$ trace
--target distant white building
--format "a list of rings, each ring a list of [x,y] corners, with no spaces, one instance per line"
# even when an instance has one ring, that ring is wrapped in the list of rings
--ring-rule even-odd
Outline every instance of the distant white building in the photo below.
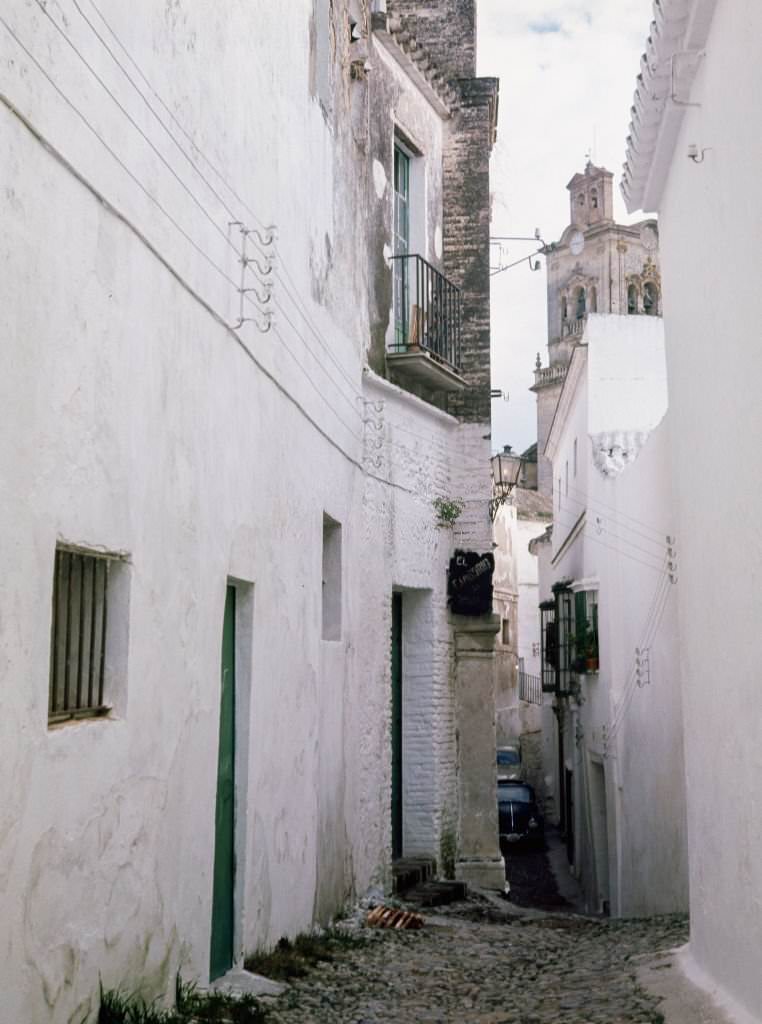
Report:
[[[544,749],[554,754],[549,764],[551,806],[564,832],[570,862],[581,883],[590,909],[617,915],[643,915],[683,910],[687,905],[687,867],[681,704],[674,575],[669,568],[669,536],[674,532],[662,319],[657,317],[590,314],[573,350],[545,450],[556,481],[552,532],[531,545],[540,558],[543,684],[554,695],[554,722],[548,715],[544,723],[554,736]]]
[[[664,286],[664,311],[673,459],[687,789],[691,928],[687,967],[743,1021],[762,1021],[762,700],[760,694],[762,579],[762,542],[758,518],[762,488],[760,379],[762,375],[762,348],[759,343],[762,198],[758,173],[762,162],[762,133],[758,128],[762,75],[762,5],[724,0],[662,0],[656,5],[638,78],[622,189],[629,209],[659,213]]]
[[[550,476],[550,468],[544,452],[572,350],[581,337],[588,313],[658,316],[661,311],[661,286],[659,268],[658,227],[653,217],[631,225],[615,223],[613,205],[613,173],[587,162],[583,172],[575,174],[566,186],[569,193],[569,223],[558,240],[545,248],[547,265],[548,363],[544,367],[538,352],[532,389],[537,397],[537,485],[541,493],[550,496],[558,482]]]
[[[541,735],[541,722],[543,698],[540,681],[540,632],[537,612],[539,587],[537,558],[529,550],[530,542],[545,531],[552,518],[551,500],[536,490],[536,445],[519,456],[505,451],[492,458],[495,494],[499,493],[501,477],[519,481],[517,486],[512,486],[505,500],[495,505],[493,536],[495,547],[494,608],[501,621],[496,647],[497,671],[496,702],[496,724],[498,745],[519,737],[522,742],[523,774],[542,798],[544,794],[544,776]]]

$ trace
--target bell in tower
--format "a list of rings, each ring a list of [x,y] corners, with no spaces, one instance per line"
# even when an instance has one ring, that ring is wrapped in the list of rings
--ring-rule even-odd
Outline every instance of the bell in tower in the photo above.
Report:
[[[613,174],[604,168],[595,166],[589,160],[583,173],[576,174],[567,185],[570,195],[570,223],[586,227],[605,221],[613,221]]]

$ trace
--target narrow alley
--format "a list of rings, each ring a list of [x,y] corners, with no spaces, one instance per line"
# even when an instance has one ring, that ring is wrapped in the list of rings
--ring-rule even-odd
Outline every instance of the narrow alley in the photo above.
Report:
[[[762,534],[752,516],[762,500],[759,273],[762,226],[762,0],[237,0],[0,0],[0,779],[0,1024],[762,1024]]]
[[[416,931],[357,929],[358,943],[288,987],[271,1008],[271,1018],[281,1024],[380,1024],[386,1022],[425,1024],[652,1024],[664,1021],[659,998],[641,985],[638,972],[660,954],[683,944],[688,938],[687,916],[678,915],[622,920],[590,917],[574,913],[556,890],[544,854],[518,856],[514,863],[518,884],[513,886],[510,901],[495,895],[472,894],[468,900],[425,911],[425,926]],[[532,898],[535,907],[523,906]]]
[[[379,1024],[383,1022],[414,1022],[421,1024],[628,1024],[664,1021],[656,999],[642,988],[636,978],[637,958],[681,945],[687,938],[687,920],[682,916],[625,920],[599,920],[559,914],[523,917],[470,901],[441,916],[428,916],[425,928],[415,932],[386,931],[294,984],[278,1000],[271,1017],[280,1024]]]

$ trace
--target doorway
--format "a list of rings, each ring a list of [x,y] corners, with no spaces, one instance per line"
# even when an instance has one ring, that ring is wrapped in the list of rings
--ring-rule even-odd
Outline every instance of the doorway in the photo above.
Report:
[[[402,593],[396,592],[392,594],[391,665],[391,812],[392,858],[397,859],[402,856],[403,842],[403,795],[402,782],[403,754],[403,727],[402,632]]]
[[[214,980],[227,972],[233,966],[235,931],[235,766],[236,754],[235,733],[236,711],[236,588],[228,584],[226,592],[222,637],[220,717],[216,799],[211,940],[210,947],[210,980]]]
[[[592,834],[597,894],[597,908],[607,914],[610,905],[609,892],[608,822],[607,817],[605,767],[600,762],[590,761],[590,795]]]
[[[573,771],[565,768],[564,778],[565,782],[564,791],[564,817],[565,837],[567,857],[569,863],[574,865],[575,859],[574,834],[574,802],[573,798],[574,792]]]

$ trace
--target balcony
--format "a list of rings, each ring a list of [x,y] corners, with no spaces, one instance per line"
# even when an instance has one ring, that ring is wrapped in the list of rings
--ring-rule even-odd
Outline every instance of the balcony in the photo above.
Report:
[[[581,338],[584,333],[586,325],[586,316],[573,319],[568,319],[564,320],[562,333],[564,338],[572,337],[573,338]]]
[[[447,391],[461,391],[467,386],[460,374],[462,301],[460,291],[428,262],[418,255],[391,256],[394,276],[394,334],[387,352],[387,365],[395,372],[435,389]]]
[[[519,685],[519,699],[524,702],[538,705],[542,705],[543,701],[543,687],[541,677],[526,673],[521,668],[518,675]]]
[[[543,387],[555,384],[562,383],[565,379],[567,371],[567,367],[561,363],[556,365],[547,367],[540,367],[535,369],[535,383],[533,388]]]

